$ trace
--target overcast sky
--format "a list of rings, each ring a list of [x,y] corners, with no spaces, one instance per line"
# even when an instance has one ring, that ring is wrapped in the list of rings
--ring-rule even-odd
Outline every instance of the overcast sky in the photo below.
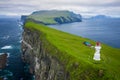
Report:
[[[33,11],[40,10],[49,10],[53,9],[62,10],[68,10],[81,14],[85,17],[85,16],[100,15],[98,14],[112,16],[116,17],[120,17],[120,0],[0,0],[0,15],[18,15],[29,14],[33,12]]]

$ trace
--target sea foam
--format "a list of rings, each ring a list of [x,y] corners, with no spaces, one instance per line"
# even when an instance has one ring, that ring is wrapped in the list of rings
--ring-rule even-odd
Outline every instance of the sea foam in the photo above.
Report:
[[[0,49],[12,49],[14,47],[10,46],[5,46]]]
[[[10,53],[7,53],[7,57],[10,57]],[[4,54],[6,53],[0,53],[0,55]]]
[[[22,43],[22,40],[20,40],[19,43]]]
[[[11,36],[8,35],[6,36],[4,36],[3,39],[7,39]]]

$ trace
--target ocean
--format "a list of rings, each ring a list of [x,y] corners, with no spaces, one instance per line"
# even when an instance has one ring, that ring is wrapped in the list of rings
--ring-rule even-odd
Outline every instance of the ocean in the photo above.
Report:
[[[0,54],[5,53],[9,54],[8,55],[7,65],[4,69],[0,70],[0,78],[4,78],[4,80],[34,80],[33,76],[34,78],[34,76],[29,73],[29,65],[26,64],[22,62],[21,55],[21,46],[22,34],[23,30],[21,25],[20,27],[20,18],[0,18]]]
[[[91,39],[92,40],[101,42],[115,48],[120,48],[120,18],[103,18],[99,19],[83,19],[83,21],[82,22],[78,22],[66,24],[53,25],[49,25],[49,27],[53,28],[66,32],[80,36]]]
[[[4,77],[5,79],[6,80],[18,80],[22,79],[22,78],[24,75],[23,68],[24,70],[23,64],[21,58],[21,41],[22,27],[20,26],[18,26],[18,22],[19,18],[0,18],[0,53],[7,53],[8,55],[7,67],[5,69],[1,70],[0,71],[0,77]]]

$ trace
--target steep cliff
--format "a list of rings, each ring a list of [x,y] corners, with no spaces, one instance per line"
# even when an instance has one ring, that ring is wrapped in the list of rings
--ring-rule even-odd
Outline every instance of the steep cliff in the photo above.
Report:
[[[42,32],[32,31],[30,29],[24,28],[23,36],[22,49],[23,53],[23,57],[22,57],[24,61],[25,62],[29,64],[30,64],[30,68],[29,69],[31,74],[35,74],[35,79],[38,80],[68,80],[68,76],[65,70],[64,71],[64,67],[60,61],[59,63],[59,60],[55,57],[50,54],[52,52],[48,52],[50,51],[46,49],[50,48],[46,46],[48,45],[48,46],[50,45],[49,42],[48,42],[43,38],[45,37],[40,37],[44,35],[43,34]],[[57,49],[56,52],[58,52]]]
[[[22,15],[21,18],[21,22],[23,22],[23,24],[26,20],[28,16],[29,15]]]
[[[33,22],[26,22],[25,26],[24,27],[23,37],[22,46],[23,55],[22,57],[24,61],[30,65],[29,69],[31,73],[35,75],[35,80],[119,80],[120,78],[120,73],[118,69],[120,69],[119,65],[119,59],[120,53],[119,55],[120,50],[112,48],[103,44],[102,43],[101,58],[102,60],[99,62],[93,60],[94,51],[95,50],[84,45],[83,44],[84,41],[88,41],[92,44],[95,44],[95,42],[91,40],[73,35],[56,30],[49,28],[46,26],[41,24],[37,24]]]

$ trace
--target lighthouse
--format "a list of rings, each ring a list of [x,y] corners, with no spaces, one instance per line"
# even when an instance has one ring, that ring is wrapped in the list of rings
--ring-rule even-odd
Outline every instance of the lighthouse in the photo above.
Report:
[[[96,42],[95,51],[93,59],[99,61],[101,60],[100,57],[101,43],[100,42]]]

